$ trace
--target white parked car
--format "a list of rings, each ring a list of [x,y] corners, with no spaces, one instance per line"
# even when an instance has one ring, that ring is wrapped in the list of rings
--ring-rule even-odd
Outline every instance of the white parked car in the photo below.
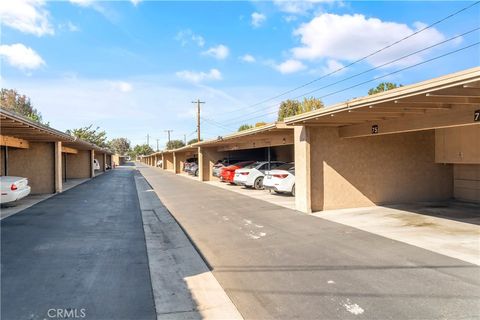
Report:
[[[295,175],[294,162],[288,163],[278,167],[275,169],[267,172],[263,182],[264,188],[269,190],[273,190],[277,193],[289,193],[295,196]]]
[[[157,167],[163,168],[163,161],[162,160],[158,160],[156,164],[156,168]]]
[[[235,184],[245,186],[249,188],[253,187],[258,190],[263,189],[263,182],[266,171],[274,169],[284,164],[284,162],[276,161],[271,161],[269,169],[269,164],[266,160],[261,162],[256,162],[250,165],[248,165],[235,171],[234,180],[233,180]]]
[[[28,180],[27,178],[11,176],[0,176],[0,183],[1,195],[0,200],[1,204],[19,200],[25,197],[30,194],[31,188],[28,184]]]
[[[100,170],[100,165],[97,159],[94,159],[93,162],[93,166],[94,170]]]

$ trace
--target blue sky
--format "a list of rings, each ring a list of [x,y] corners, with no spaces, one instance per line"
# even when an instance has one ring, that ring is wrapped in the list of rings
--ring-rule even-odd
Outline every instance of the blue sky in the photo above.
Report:
[[[87,0],[61,1],[17,0],[1,6],[0,15],[2,23],[0,53],[2,60],[1,77],[2,87],[13,88],[31,97],[33,104],[53,127],[63,130],[93,124],[107,131],[110,138],[127,137],[135,144],[144,143],[149,133],[153,147],[157,138],[162,146],[168,139],[164,130],[173,129],[172,138],[195,138],[195,106],[190,102],[199,98],[206,102],[202,107],[202,138],[208,138],[234,131],[240,124],[275,120],[275,112],[281,99],[292,98],[456,36],[480,26],[480,4],[475,6],[382,52],[299,90],[262,104],[257,103],[325,75],[474,3],[457,1],[356,2],[338,1],[204,1],[184,2],[148,1],[116,1],[102,2]],[[328,105],[365,94],[369,89],[383,80],[407,84],[480,65],[479,46],[391,75],[387,74],[479,41],[480,32],[476,31],[444,44],[308,95],[319,97]],[[380,76],[385,78],[332,95],[328,94]]]

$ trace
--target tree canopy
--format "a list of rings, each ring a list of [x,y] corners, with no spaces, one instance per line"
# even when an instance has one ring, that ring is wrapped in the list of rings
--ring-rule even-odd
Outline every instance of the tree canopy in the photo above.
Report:
[[[129,140],[125,138],[115,138],[111,140],[108,143],[109,148],[117,154],[122,155],[126,155],[130,150],[131,149]]]
[[[66,133],[83,140],[94,144],[98,146],[103,148],[108,147],[106,140],[107,140],[107,135],[105,131],[101,131],[99,127],[93,128],[93,124],[85,127],[69,130],[66,131]]]
[[[253,126],[248,124],[244,124],[242,125],[238,128],[238,132],[246,130],[253,128]]]
[[[190,140],[187,142],[187,145],[190,145],[198,142],[198,140],[199,139],[195,138]],[[202,139],[199,140],[202,141]]]
[[[143,145],[137,145],[130,151],[129,155],[133,158],[134,158],[137,156],[144,155],[148,155],[153,153],[154,151],[150,146],[146,144],[141,144]]]
[[[403,86],[400,84],[398,84],[390,82],[383,82],[377,85],[377,87],[373,88],[372,88],[368,91],[368,95],[371,95],[397,88]]]
[[[312,97],[306,98],[301,102],[297,100],[291,100],[289,99],[281,102],[278,113],[277,121],[283,121],[285,118],[318,109],[323,108],[324,106],[323,102],[319,99]]]
[[[184,142],[181,140],[172,140],[168,142],[167,141],[166,148],[167,150],[171,150],[183,147],[184,146],[185,146]]]
[[[255,127],[259,127],[263,126],[267,124],[266,122],[257,122],[256,124],[255,122]]]
[[[2,88],[0,91],[0,104],[3,109],[19,114],[28,118],[33,121],[46,125],[49,125],[49,123],[44,122],[41,113],[36,109],[32,105],[30,99],[25,95],[21,95],[15,90]]]

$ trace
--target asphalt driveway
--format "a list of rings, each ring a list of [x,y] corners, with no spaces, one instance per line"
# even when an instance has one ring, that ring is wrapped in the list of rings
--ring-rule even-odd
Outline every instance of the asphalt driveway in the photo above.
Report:
[[[78,319],[84,314],[86,319],[156,319],[141,214],[132,169],[127,168],[115,170],[42,202],[1,221],[1,319],[40,319],[61,318],[75,313]]]
[[[480,269],[474,265],[420,248],[330,221],[304,214],[263,201],[172,174],[161,170],[139,165],[140,170],[158,194],[160,199],[184,228],[210,265],[215,276],[245,319],[476,319],[480,317]]]

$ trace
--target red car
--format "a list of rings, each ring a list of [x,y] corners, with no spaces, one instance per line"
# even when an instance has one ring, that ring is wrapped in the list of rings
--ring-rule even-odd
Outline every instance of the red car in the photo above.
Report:
[[[239,162],[229,166],[223,168],[221,172],[221,176],[220,177],[221,181],[228,182],[231,184],[234,184],[233,180],[234,178],[235,170],[242,168],[246,166],[255,162],[256,161],[242,161],[244,162]]]

